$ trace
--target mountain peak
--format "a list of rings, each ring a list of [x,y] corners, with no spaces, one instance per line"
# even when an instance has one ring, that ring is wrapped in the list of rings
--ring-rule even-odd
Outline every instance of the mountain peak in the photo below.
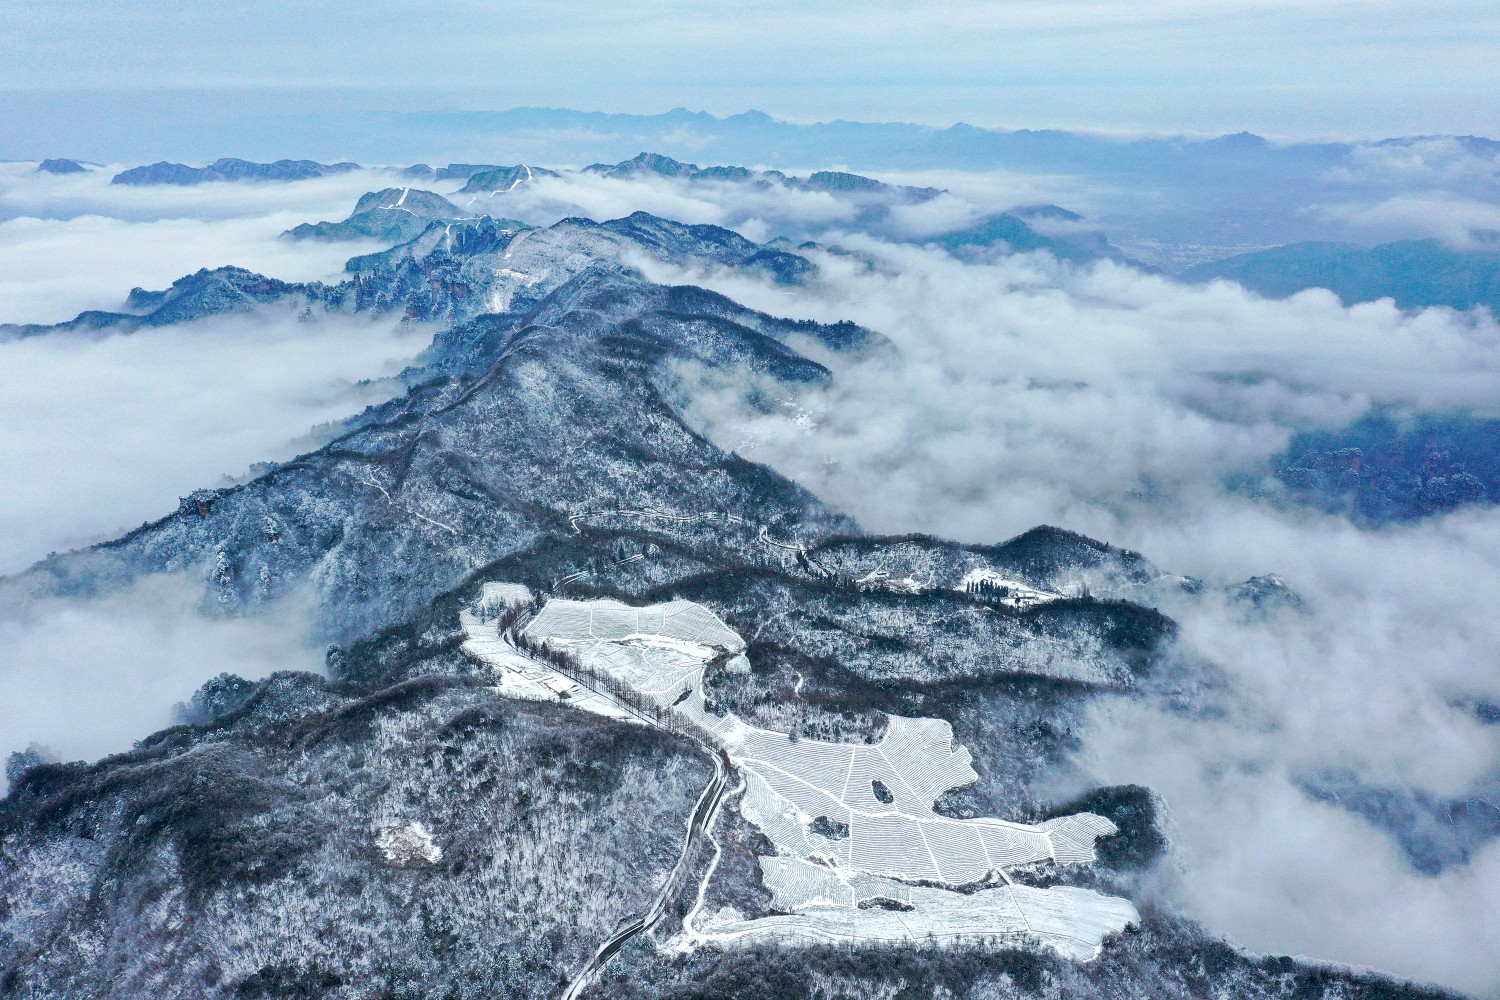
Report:
[[[803,186],[813,190],[845,192],[868,191],[878,190],[883,186],[880,181],[861,175],[847,172],[828,170],[822,170],[813,173],[803,182]]]
[[[408,187],[394,187],[364,194],[357,202],[352,215],[356,215],[376,209],[404,211],[420,217],[436,219],[454,219],[462,217],[466,214],[450,201],[434,192]]]
[[[173,185],[186,186],[209,182],[234,181],[294,181],[344,173],[359,169],[359,165],[351,162],[325,164],[309,160],[280,160],[270,163],[260,163],[225,156],[204,167],[196,168],[185,164],[163,161],[122,171],[113,177],[111,183],[119,185]]]
[[[42,160],[37,168],[37,172],[56,174],[67,174],[87,172],[89,168],[85,166],[76,160],[63,158],[55,158]]]
[[[698,172],[700,168],[695,164],[685,163],[662,154],[650,152],[641,152],[634,157],[613,165],[596,164],[586,168],[587,171],[615,177],[626,177],[644,174],[651,174],[667,177],[690,177]]]

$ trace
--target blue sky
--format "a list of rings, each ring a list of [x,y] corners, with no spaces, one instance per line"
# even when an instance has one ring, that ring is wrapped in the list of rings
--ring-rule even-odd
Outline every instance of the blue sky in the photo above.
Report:
[[[1275,136],[1493,132],[1500,108],[1492,54],[1500,48],[1500,2],[1432,0],[1416,8],[1390,0],[1156,0],[1023,0],[933,3],[765,0],[727,4],[657,0],[626,4],[585,0],[568,4],[458,0],[440,5],[378,0],[147,3],[134,0],[8,0],[0,10],[0,90],[225,88],[251,91],[266,110],[306,107],[500,108],[529,105],[653,113],[678,105],[726,114],[754,107],[791,120],[859,119],[1122,130],[1220,132],[1244,128]]]

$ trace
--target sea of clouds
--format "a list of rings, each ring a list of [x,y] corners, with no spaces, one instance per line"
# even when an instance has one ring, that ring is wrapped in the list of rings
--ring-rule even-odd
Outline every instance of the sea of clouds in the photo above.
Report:
[[[190,574],[150,576],[122,590],[84,599],[48,598],[5,602],[0,608],[0,731],[5,755],[37,743],[46,755],[65,760],[94,759],[129,749],[134,741],[177,722],[176,711],[206,680],[224,672],[255,680],[278,670],[322,671],[322,654],[312,641],[310,605],[300,597],[280,602],[268,615],[244,620],[199,613],[203,582]]]
[[[919,242],[1014,205],[1054,201],[1089,213],[1111,196],[1076,179],[1000,174],[890,177],[951,192],[916,205],[891,199],[877,221],[846,198],[791,189],[570,175],[471,204],[446,187],[461,207],[546,224],[571,214],[606,219],[641,209],[686,222],[728,225],[757,240],[785,234],[838,245],[849,253],[812,252],[819,272],[795,288],[730,273],[687,273],[639,261],[654,278],[705,284],[768,313],[830,321],[852,319],[891,338],[900,356],[838,366],[833,386],[789,395],[774,414],[746,411],[742,386],[699,382],[691,418],[721,444],[782,471],[877,532],[927,531],[972,542],[995,542],[1046,522],[1140,550],[1162,568],[1219,586],[1274,571],[1301,594],[1304,609],[1254,617],[1218,598],[1173,603],[1184,650],[1221,670],[1229,691],[1216,712],[1184,712],[1134,701],[1099,702],[1083,736],[1085,761],[1101,782],[1144,782],[1162,794],[1169,810],[1175,865],[1160,892],[1250,948],[1355,963],[1500,996],[1500,965],[1487,943],[1500,938],[1500,846],[1433,876],[1416,873],[1387,832],[1303,789],[1309,774],[1350,771],[1369,784],[1453,798],[1496,783],[1500,727],[1487,726],[1466,706],[1499,698],[1500,513],[1480,508],[1378,532],[1279,502],[1265,472],[1298,430],[1340,427],[1375,408],[1500,416],[1500,327],[1487,313],[1399,312],[1388,301],[1347,308],[1321,290],[1268,302],[1226,283],[1191,288],[1114,262],[1076,268],[1036,254],[962,262]],[[392,373],[426,341],[389,324],[344,318],[309,324],[274,311],[122,336],[70,335],[0,344],[0,398],[16,399],[0,427],[0,461],[33,471],[0,489],[0,573],[167,512],[186,491],[308,445],[307,429],[359,409],[375,390],[358,382]],[[209,185],[194,189],[111,190],[99,180],[38,179],[13,165],[0,169],[0,283],[9,321],[58,321],[83,308],[116,306],[131,285],[160,286],[195,267],[237,263],[286,279],[332,278],[358,245],[287,244],[276,235],[296,222],[344,217],[359,193],[392,184],[381,172],[284,185]],[[191,581],[160,580],[89,602],[50,602],[7,611],[0,628],[12,653],[0,666],[0,750],[40,738],[72,757],[123,749],[209,675],[317,666],[296,605],[254,623],[203,619]],[[1457,209],[1424,216],[1420,208],[1444,197],[1435,171],[1484,169],[1444,147],[1401,160],[1372,153],[1364,170],[1410,183],[1350,181],[1348,198],[1307,209],[1393,236],[1468,235]],[[1230,485],[1258,479],[1269,499]],[[77,696],[95,690],[133,692],[115,699]]]
[[[719,443],[779,469],[879,532],[924,531],[972,542],[995,543],[1041,522],[1062,525],[1142,552],[1166,570],[1222,586],[1264,573],[1281,574],[1303,599],[1303,608],[1258,616],[1220,598],[1172,601],[1185,650],[1222,670],[1230,693],[1193,714],[1127,700],[1099,702],[1083,735],[1085,760],[1100,782],[1149,784],[1167,801],[1177,864],[1161,891],[1211,926],[1254,949],[1360,964],[1489,995],[1500,991],[1500,965],[1484,942],[1500,939],[1500,841],[1435,877],[1417,873],[1387,832],[1303,789],[1315,774],[1350,772],[1367,786],[1424,792],[1445,800],[1495,788],[1500,769],[1500,730],[1472,713],[1475,699],[1499,700],[1500,510],[1473,509],[1414,525],[1362,531],[1344,519],[1296,508],[1228,485],[1265,472],[1297,429],[1338,427],[1379,406],[1414,412],[1457,409],[1493,417],[1500,406],[1500,326],[1488,314],[1433,310],[1405,315],[1386,302],[1347,308],[1322,290],[1268,302],[1227,283],[1193,288],[1111,263],[1077,269],[1037,255],[962,264],[943,253],[851,235],[840,241],[853,255],[818,254],[819,273],[804,287],[788,288],[737,275],[655,271],[661,280],[701,282],[770,313],[822,320],[853,319],[893,339],[900,357],[839,367],[833,387],[790,395],[769,415],[745,409],[741,387],[701,382],[692,416]]]
[[[17,573],[47,554],[102,541],[174,510],[181,495],[243,477],[253,463],[286,459],[318,445],[317,432],[395,393],[394,376],[429,342],[430,331],[403,328],[395,320],[331,315],[307,322],[290,309],[268,309],[136,332],[65,332],[0,341],[0,518],[0,575]],[[359,194],[390,182],[381,171],[287,184],[142,189],[109,184],[110,169],[60,177],[35,172],[35,164],[2,164],[0,179],[0,322],[58,322],[89,308],[119,309],[130,287],[160,288],[197,268],[236,264],[289,280],[336,280],[347,257],[373,248],[362,244],[299,243],[278,239],[282,230],[310,218],[343,217]],[[172,721],[172,706],[220,671],[256,678],[277,669],[322,669],[301,603],[294,601],[256,621],[226,621],[199,613],[201,582],[174,578],[143,582],[128,591],[83,601],[6,599],[0,613],[0,756],[39,741],[67,759],[127,750],[132,741]]]
[[[465,211],[515,218],[533,225],[547,226],[572,215],[607,221],[641,211],[688,224],[710,224],[730,228],[759,243],[781,237],[799,240],[818,238],[830,232],[843,233],[853,228],[869,229],[899,239],[922,239],[968,227],[994,211],[1064,199],[1069,206],[1094,207],[1097,195],[1084,181],[1075,178],[996,171],[982,175],[916,174],[896,179],[897,186],[944,188],[937,196],[918,201],[898,191],[850,195],[804,188],[772,179],[759,182],[712,180],[690,181],[648,174],[620,177],[571,170],[559,176],[540,176],[509,191],[471,193],[437,188]],[[953,181],[960,181],[959,193],[945,189]]]
[[[1139,550],[1167,570],[1223,587],[1266,572],[1286,578],[1303,607],[1254,617],[1219,597],[1171,602],[1185,650],[1222,670],[1228,694],[1196,714],[1130,701],[1099,702],[1084,733],[1085,761],[1100,782],[1149,784],[1166,800],[1175,853],[1159,891],[1213,928],[1254,949],[1357,964],[1500,996],[1500,965],[1486,943],[1500,936],[1500,841],[1434,876],[1418,873],[1387,830],[1307,790],[1318,774],[1350,773],[1367,786],[1448,799],[1491,795],[1500,782],[1500,730],[1472,712],[1475,700],[1500,700],[1500,623],[1490,610],[1500,595],[1500,512],[1480,509],[1377,531],[1279,501],[1270,468],[1298,431],[1341,427],[1372,411],[1500,413],[1500,327],[1488,313],[1400,312],[1389,301],[1346,307],[1324,290],[1269,302],[1228,283],[1193,288],[1113,262],[1078,268],[1036,254],[962,262],[921,243],[1013,206],[1053,202],[1092,215],[1120,212],[1122,194],[1075,177],[932,172],[879,175],[890,183],[943,188],[943,195],[915,203],[893,194],[857,201],[784,186],[564,174],[494,196],[452,196],[462,206],[544,225],[573,214],[605,219],[643,210],[685,222],[726,225],[753,239],[816,239],[851,254],[812,251],[819,273],[805,286],[785,287],[740,274],[684,272],[637,260],[657,280],[704,284],[773,314],[833,322],[850,318],[893,339],[900,357],[838,368],[833,387],[791,395],[770,415],[745,409],[743,388],[697,372],[692,418],[722,445],[775,467],[878,532],[926,531],[971,542],[994,543],[1041,523],[1057,524]],[[1496,186],[1500,166],[1449,139],[1363,149],[1287,226],[1317,219],[1333,238],[1367,241],[1436,237],[1465,250],[1498,221],[1496,202],[1474,196]]]
[[[379,248],[373,244],[334,244],[279,239],[281,232],[309,219],[343,218],[361,193],[391,185],[392,177],[387,171],[366,170],[286,184],[116,185],[109,183],[118,167],[102,167],[82,173],[56,175],[38,172],[34,163],[0,163],[0,323],[53,323],[68,320],[84,309],[119,309],[131,287],[158,289],[199,268],[235,265],[290,281],[325,280],[339,276],[348,257]]]
[[[781,235],[800,240],[855,230],[904,241],[920,240],[967,227],[992,213],[1039,204],[1058,204],[1087,218],[1089,228],[1118,230],[1128,248],[1160,259],[1169,269],[1235,252],[1304,240],[1348,241],[1365,245],[1403,239],[1437,238],[1460,250],[1491,244],[1500,226],[1500,156],[1451,137],[1354,144],[1344,164],[1324,171],[1298,171],[1275,182],[1249,178],[1242,190],[1199,174],[1178,177],[1174,163],[1135,163],[1123,147],[1119,173],[1112,176],[1107,161],[1080,166],[1078,173],[1039,173],[1013,169],[862,171],[891,185],[940,190],[937,197],[916,202],[898,192],[841,194],[774,182],[695,181],[647,174],[617,177],[566,169],[557,177],[541,177],[503,193],[460,193],[461,181],[432,185],[467,210],[547,225],[572,214],[602,220],[641,210],[683,222],[723,225],[761,242]],[[775,164],[790,175],[803,176],[830,164],[797,167]]]

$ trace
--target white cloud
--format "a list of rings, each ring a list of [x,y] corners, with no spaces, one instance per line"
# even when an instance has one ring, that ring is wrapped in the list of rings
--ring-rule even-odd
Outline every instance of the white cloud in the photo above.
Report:
[[[173,723],[173,706],[189,698],[205,680],[225,672],[256,680],[276,670],[322,671],[321,653],[310,645],[307,609],[297,600],[287,600],[256,619],[233,619],[200,614],[201,583],[183,576],[155,575],[106,596],[90,599],[47,598],[0,608],[0,722],[0,757],[38,741],[65,759],[91,759],[128,750],[136,739]]]
[[[66,333],[0,343],[0,466],[13,471],[0,495],[0,573],[14,572],[52,550],[65,550],[101,539],[174,509],[179,495],[243,472],[253,462],[285,458],[312,445],[306,435],[312,426],[340,419],[392,393],[390,385],[358,386],[359,381],[393,375],[428,342],[429,332],[398,327],[397,321],[327,315],[302,323],[287,306],[125,335]],[[280,241],[281,231],[308,219],[345,217],[361,192],[390,184],[390,176],[377,170],[293,183],[218,183],[187,187],[110,185],[111,168],[80,176],[37,173],[34,164],[2,164],[0,172],[0,232],[0,322],[52,322],[68,319],[85,308],[119,308],[131,287],[160,288],[197,268],[236,264],[286,280],[335,278],[347,257],[371,246]]]
[[[1500,883],[1500,842],[1493,843],[1468,864],[1431,879],[1414,875],[1390,840],[1346,810],[1304,796],[1274,748],[1280,732],[1262,733],[1259,748],[1247,747],[1246,732],[1232,725],[1190,724],[1166,714],[1121,704],[1083,735],[1098,773],[1104,779],[1147,783],[1166,798],[1179,868],[1178,883],[1169,890],[1210,926],[1251,949],[1361,965],[1489,996],[1500,994],[1500,973],[1490,944],[1500,933],[1500,908],[1493,888]]]
[[[608,177],[569,170],[556,177],[542,177],[504,193],[459,194],[457,185],[443,192],[465,210],[515,218],[536,225],[548,225],[571,215],[603,221],[642,211],[684,223],[722,225],[760,243],[782,235],[797,240],[843,236],[853,228],[902,240],[920,240],[966,228],[988,215],[1025,205],[1059,202],[1086,213],[1101,204],[1101,191],[1079,178],[1004,172],[920,171],[905,172],[861,171],[864,175],[898,186],[938,189],[941,193],[927,200],[913,200],[899,191],[847,194],[808,189],[772,181],[690,181],[649,174],[624,177]],[[784,168],[784,173],[804,177],[828,164],[804,168]],[[1086,222],[1065,227],[1068,232],[1097,228]],[[700,166],[721,165],[710,156]]]
[[[395,320],[331,315],[303,323],[290,308],[272,307],[250,315],[230,316],[127,334],[52,334],[0,344],[0,455],[0,466],[15,471],[0,494],[0,572],[14,572],[52,550],[62,551],[104,538],[174,510],[178,497],[198,487],[215,485],[224,474],[241,475],[254,462],[287,458],[313,446],[306,434],[314,425],[343,418],[394,393],[391,385],[358,386],[359,380],[393,375],[430,341],[428,332],[402,328]]]
[[[1500,181],[1500,154],[1478,152],[1456,137],[1432,137],[1391,144],[1362,144],[1352,149],[1349,166],[1334,171],[1330,179],[1345,183],[1392,186],[1409,190],[1420,190],[1439,186],[1494,185]]]
[[[158,289],[199,268],[235,265],[288,281],[337,280],[348,257],[378,249],[375,244],[281,240],[280,233],[302,222],[346,218],[361,193],[392,185],[391,174],[373,170],[293,183],[212,183],[203,185],[138,187],[108,183],[116,168],[107,168],[80,175],[52,175],[36,172],[34,163],[0,164],[0,274],[0,323],[51,323],[70,319],[83,309],[119,309],[131,287]]]
[[[130,288],[162,289],[179,277],[205,267],[233,265],[291,281],[340,281],[345,261],[355,253],[377,249],[377,245],[281,241],[275,236],[303,219],[294,213],[285,212],[249,220],[204,221],[185,218],[131,223],[88,215],[64,221],[23,218],[0,223],[0,323],[54,323],[68,320],[87,309],[120,310]]]
[[[132,333],[58,333],[0,343],[0,466],[10,471],[0,492],[0,574],[16,572],[51,550],[66,550],[111,536],[175,509],[178,496],[245,471],[251,463],[288,457],[314,446],[310,429],[348,416],[396,391],[390,382],[359,383],[394,375],[430,341],[430,332],[389,319],[322,314],[304,322],[290,306],[280,306]],[[33,164],[4,164],[0,177],[0,322],[62,320],[90,307],[118,307],[130,286],[160,287],[200,267],[236,264],[290,280],[335,277],[347,257],[368,247],[280,241],[279,232],[304,220],[345,217],[359,193],[390,183],[379,171],[291,184],[213,184],[187,188],[110,186],[108,169],[80,177],[36,174]],[[133,740],[172,722],[171,708],[220,671],[256,679],[276,669],[321,670],[321,653],[308,645],[307,608],[293,598],[247,621],[200,615],[201,583],[182,577],[155,576],[98,598],[21,600],[11,591],[0,612],[0,756],[39,741],[71,759],[128,750]]]
[[[1481,234],[1500,232],[1500,205],[1440,191],[1431,191],[1397,195],[1374,203],[1348,203],[1320,206],[1313,210],[1314,214],[1332,223],[1346,225],[1373,243],[1406,238],[1436,238],[1459,250],[1483,248],[1493,252],[1495,246],[1494,237]]]
[[[802,233],[853,220],[856,206],[827,192],[807,191],[776,184],[763,189],[751,184],[727,182],[684,182],[654,175],[620,178],[570,172],[556,178],[544,177],[497,196],[450,194],[451,199],[467,210],[516,218],[535,225],[549,225],[569,216],[582,216],[600,221],[624,217],[638,210],[685,223],[718,225],[739,230],[749,225],[761,227],[774,237],[784,230]]]
[[[1388,837],[1352,814],[1305,797],[1294,781],[1326,769],[1348,770],[1370,784],[1458,797],[1500,776],[1500,728],[1482,725],[1454,702],[1500,695],[1492,664],[1500,630],[1492,609],[1500,588],[1500,511],[1475,510],[1408,527],[1365,532],[1338,518],[1277,508],[1225,490],[1228,475],[1265,466],[1298,427],[1337,427],[1379,404],[1418,410],[1464,408],[1493,415],[1499,405],[1500,328],[1487,315],[1435,310],[1409,316],[1382,304],[1345,308],[1325,291],[1265,302],[1228,283],[1193,289],[1108,264],[1078,271],[1037,255],[966,266],[939,254],[849,238],[866,258],[819,257],[820,275],[805,288],[785,288],[721,273],[703,279],[725,293],[773,313],[827,320],[851,318],[891,337],[904,354],[898,363],[845,366],[831,389],[788,396],[781,414],[746,413],[735,392],[707,385],[694,415],[717,441],[782,470],[878,532],[927,531],[977,542],[995,542],[1039,523],[1058,524],[1140,550],[1166,569],[1223,584],[1274,571],[1305,597],[1307,613],[1251,622],[1219,600],[1173,602],[1187,649],[1219,666],[1231,687],[1224,718],[1192,721],[1127,703],[1099,716],[1084,737],[1101,780],[1149,783],[1163,793],[1177,821],[1184,872],[1176,896],[1192,912],[1253,948],[1363,964],[1467,989],[1500,991],[1500,964],[1482,944],[1500,932],[1493,891],[1500,847],[1433,880],[1408,868]]]
[[[52,174],[38,171],[35,162],[0,163],[0,217],[24,216],[63,219],[84,215],[98,215],[128,221],[192,218],[206,221],[261,217],[280,212],[294,212],[300,219],[345,217],[361,193],[392,186],[397,175],[388,169],[368,168],[302,180],[278,182],[211,182],[189,185],[136,185],[111,183],[113,176],[132,163],[96,166],[83,173]]]
[[[1463,406],[1494,414],[1500,328],[1487,317],[1436,310],[1408,316],[1381,302],[1344,309],[1329,292],[1310,291],[1281,302],[1259,300],[1227,282],[1194,289],[1111,264],[1079,271],[1036,254],[1011,257],[989,265],[964,265],[938,252],[881,245],[853,236],[844,242],[867,250],[879,263],[868,270],[859,258],[819,257],[821,274],[806,290],[772,286],[731,274],[704,279],[733,297],[771,312],[831,321],[850,318],[892,337],[904,353],[896,364],[861,366],[843,373],[830,395],[812,394],[798,402],[822,416],[814,434],[783,418],[714,411],[713,396],[701,401],[702,416],[727,444],[777,465],[875,530],[932,530],[974,541],[992,541],[1048,519],[1118,537],[1132,509],[1214,492],[1226,474],[1261,464],[1284,447],[1294,427],[1341,425],[1378,403],[1428,410]],[[662,272],[665,280],[699,279]]]
[[[1031,173],[1001,169],[979,170],[878,171],[869,174],[889,183],[917,187],[934,187],[948,192],[955,198],[982,212],[1002,211],[1027,205],[1056,204],[1088,217],[1098,215],[1109,205],[1108,196],[1121,194],[1111,190],[1104,180],[1063,174]],[[1131,196],[1138,199],[1142,196],[1135,191]]]

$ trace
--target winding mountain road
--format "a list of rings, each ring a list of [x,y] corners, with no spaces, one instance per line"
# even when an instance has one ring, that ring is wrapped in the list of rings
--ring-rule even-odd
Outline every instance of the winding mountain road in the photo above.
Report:
[[[572,979],[563,995],[563,1000],[576,1000],[613,956],[632,938],[655,927],[666,915],[669,904],[677,896],[688,873],[691,858],[697,844],[711,827],[725,794],[732,765],[726,751],[713,751],[715,773],[701,795],[691,816],[678,861],[652,906],[645,914],[625,924],[598,948],[590,960]]]
[[[727,751],[712,746],[690,733],[684,733],[708,753],[714,764],[714,774],[700,796],[690,817],[677,863],[648,911],[623,925],[598,948],[590,959],[572,978],[562,996],[562,1000],[577,1000],[607,963],[632,938],[655,927],[666,915],[671,901],[677,897],[688,874],[694,849],[711,828],[724,799],[733,765]],[[572,676],[574,681],[613,703],[624,712],[657,728],[665,729],[658,720],[617,699],[611,691],[589,684],[585,677]],[[519,655],[531,657],[514,644],[510,636],[530,619],[529,613],[499,636]]]

